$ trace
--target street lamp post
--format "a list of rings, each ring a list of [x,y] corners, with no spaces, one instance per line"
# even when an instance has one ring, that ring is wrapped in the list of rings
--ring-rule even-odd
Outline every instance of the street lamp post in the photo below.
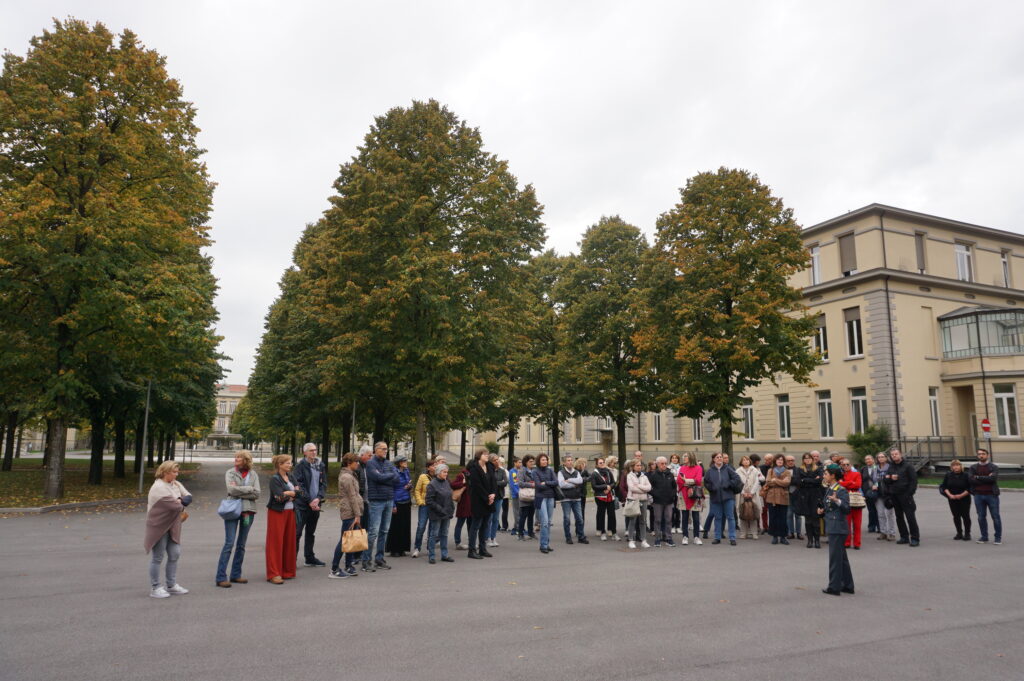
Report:
[[[147,393],[145,413],[144,418],[143,443],[144,448],[148,445],[148,421],[150,408],[151,386],[151,378],[147,383]],[[140,495],[143,491],[143,482],[145,467],[144,459],[139,468],[139,481],[138,492]]]

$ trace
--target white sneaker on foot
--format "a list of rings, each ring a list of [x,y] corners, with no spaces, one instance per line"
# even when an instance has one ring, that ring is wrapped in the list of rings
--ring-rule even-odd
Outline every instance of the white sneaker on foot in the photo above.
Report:
[[[600,541],[606,541],[609,539],[608,538],[604,533],[600,533],[599,536]]]
[[[687,536],[683,536],[681,540],[681,544],[684,545],[688,545],[689,541],[688,537]]]
[[[633,540],[629,541],[628,548],[631,549],[636,549],[636,545],[635,541],[631,541]]]
[[[170,598],[170,593],[163,586],[159,586],[151,590],[150,597],[155,598]]]
[[[703,543],[701,538],[700,537],[696,537],[694,541],[695,544],[698,545],[702,545]]]
[[[458,550],[466,550],[467,548],[468,547],[460,543],[458,543],[455,548]]]
[[[410,557],[413,558],[417,558],[419,555],[419,549],[415,549],[411,552]]]
[[[179,595],[183,595],[189,593],[187,589],[178,584],[176,584],[171,587],[169,587],[165,590],[170,594]]]
[[[643,541],[641,545],[643,549],[644,548],[651,548],[651,546],[647,541]]]
[[[622,541],[622,538],[618,535],[613,533],[612,538],[615,541]]]

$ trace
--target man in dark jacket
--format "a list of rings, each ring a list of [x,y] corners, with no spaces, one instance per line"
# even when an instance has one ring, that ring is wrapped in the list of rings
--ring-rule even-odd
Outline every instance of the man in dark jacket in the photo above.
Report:
[[[647,475],[652,487],[650,494],[652,499],[654,518],[654,523],[655,547],[661,546],[663,541],[666,545],[674,548],[675,544],[670,535],[672,511],[677,493],[676,477],[668,467],[668,460],[663,456],[659,456],[656,460],[656,466],[654,471]]]
[[[890,465],[885,477],[885,494],[890,497],[895,515],[900,538],[896,544],[908,544],[913,547],[919,546],[920,542],[919,528],[916,519],[916,505],[914,498],[917,487],[917,475],[913,467],[903,459],[902,454],[899,448],[893,447],[890,451]]]
[[[991,462],[988,450],[980,447],[977,451],[978,462],[968,469],[968,478],[975,505],[980,533],[977,543],[988,543],[988,524],[987,511],[991,513],[994,530],[994,545],[1001,545],[1002,526],[999,508],[998,468]]]
[[[387,459],[388,445],[384,442],[379,442],[374,445],[373,455],[366,464],[366,476],[367,480],[366,495],[369,507],[367,532],[368,548],[363,553],[363,570],[369,572],[375,569],[391,569],[384,559],[384,551],[391,520],[394,503],[394,483],[398,477],[397,468]]]
[[[575,519],[575,530],[578,542],[582,544],[589,543],[584,531],[584,521],[581,502],[585,482],[581,473],[573,467],[573,457],[567,456],[562,458],[563,466],[556,476],[564,498],[561,502],[563,517],[563,526],[566,543],[573,544],[570,521],[571,517]]]
[[[730,546],[736,546],[735,494],[737,489],[742,489],[742,482],[734,469],[726,463],[724,454],[720,452],[713,455],[713,464],[704,475],[704,486],[708,490],[710,503],[709,512],[714,519],[715,535],[712,544],[720,544],[723,536],[723,525],[728,521],[728,535]]]
[[[303,447],[303,458],[296,466],[292,473],[293,481],[298,491],[294,499],[294,513],[296,520],[296,553],[305,529],[304,555],[306,567],[321,567],[326,564],[314,555],[315,534],[326,490],[325,464],[317,458],[317,444],[307,442]]]

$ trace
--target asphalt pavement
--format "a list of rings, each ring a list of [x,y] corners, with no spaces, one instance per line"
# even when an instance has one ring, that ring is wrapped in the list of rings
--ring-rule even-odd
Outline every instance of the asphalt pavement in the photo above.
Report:
[[[954,541],[948,507],[933,488],[918,491],[921,547],[897,546],[865,534],[862,550],[850,552],[857,594],[838,597],[824,595],[828,551],[771,544],[766,540],[629,551],[624,543],[564,544],[558,508],[550,556],[539,553],[536,542],[518,542],[501,533],[493,560],[471,561],[454,549],[455,564],[428,565],[425,557],[392,559],[393,570],[329,581],[326,568],[300,568],[296,579],[278,587],[264,581],[265,513],[260,513],[250,536],[245,573],[251,583],[222,590],[214,585],[215,566],[223,539],[223,522],[216,516],[225,466],[208,464],[190,487],[197,498],[185,527],[178,581],[192,592],[164,600],[149,599],[148,556],[143,552],[144,508],[134,507],[0,518],[0,680],[235,680],[414,679],[432,681],[532,678],[578,680],[707,678],[715,681],[788,679],[1024,679],[1024,584],[1022,580],[1024,494],[1005,493],[1001,499],[1006,531],[1002,547]],[[341,526],[335,505],[327,508],[318,529],[317,554],[329,562]],[[593,533],[593,503],[587,505],[587,528]]]

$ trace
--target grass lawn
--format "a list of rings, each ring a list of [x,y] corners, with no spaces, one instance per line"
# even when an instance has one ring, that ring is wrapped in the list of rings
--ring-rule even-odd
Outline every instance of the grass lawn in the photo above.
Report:
[[[133,462],[126,461],[127,477],[122,479],[113,478],[113,460],[104,461],[103,485],[91,485],[87,483],[89,460],[68,459],[65,463],[65,496],[59,503],[83,502],[138,497],[138,476],[131,473]],[[46,472],[42,468],[40,459],[14,460],[12,472],[0,472],[0,507],[35,507],[56,503],[41,496]],[[181,478],[186,487],[188,478],[200,465],[193,463],[181,463]],[[153,480],[153,469],[148,469],[144,476],[144,490],[148,490]]]
[[[1000,488],[1008,489],[1012,488],[1017,489],[1024,489],[1024,479],[1004,479],[1000,478],[998,482]],[[940,485],[943,479],[942,477],[920,477],[918,481],[921,484],[927,484]]]

